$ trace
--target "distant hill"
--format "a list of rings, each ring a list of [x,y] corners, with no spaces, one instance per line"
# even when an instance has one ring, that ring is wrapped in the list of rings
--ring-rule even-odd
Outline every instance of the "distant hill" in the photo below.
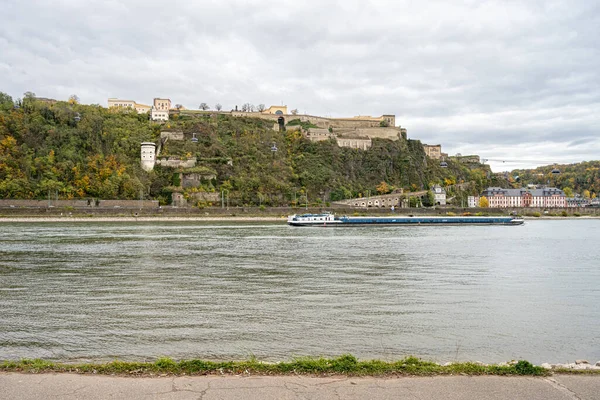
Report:
[[[0,198],[43,199],[49,197],[72,198],[129,199],[149,198],[159,199],[163,205],[170,203],[172,191],[179,187],[179,169],[156,166],[154,171],[146,172],[140,168],[140,143],[146,141],[159,143],[161,130],[183,131],[185,141],[168,140],[161,150],[161,154],[186,158],[197,157],[199,166],[216,172],[216,177],[183,192],[228,190],[231,205],[258,204],[284,206],[308,193],[309,202],[325,202],[377,193],[377,188],[387,190],[402,188],[408,191],[427,189],[434,184],[472,183],[467,190],[448,194],[459,196],[476,193],[494,182],[488,167],[448,161],[448,168],[442,168],[439,161],[427,159],[419,141],[374,139],[369,151],[338,147],[335,141],[310,142],[297,131],[273,131],[273,121],[218,115],[184,116],[161,125],[150,122],[148,116],[127,110],[107,109],[97,105],[83,105],[72,102],[46,102],[29,95],[15,105],[10,97],[0,92]],[[191,140],[194,133],[198,141]]]
[[[518,186],[530,184],[549,184],[560,188],[566,191],[568,196],[571,193],[576,193],[587,196],[594,197],[600,193],[600,161],[588,161],[574,164],[561,164],[544,166],[533,169],[525,169],[513,170],[511,174],[513,178],[513,185]],[[514,180],[515,175],[519,177],[518,181]]]

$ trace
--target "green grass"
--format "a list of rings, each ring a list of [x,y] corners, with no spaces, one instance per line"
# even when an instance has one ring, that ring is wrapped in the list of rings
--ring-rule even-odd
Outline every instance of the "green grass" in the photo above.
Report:
[[[524,360],[510,366],[491,365],[487,366],[476,363],[456,363],[446,366],[414,357],[408,357],[395,362],[386,362],[378,360],[361,361],[349,354],[337,358],[296,358],[289,362],[269,363],[262,362],[253,357],[245,361],[234,361],[220,362],[200,360],[186,360],[178,361],[168,358],[161,358],[153,362],[132,362],[116,361],[99,364],[88,363],[76,364],[55,363],[38,359],[33,360],[7,361],[0,363],[0,371],[9,372],[37,373],[52,372],[65,372],[87,374],[122,375],[193,375],[226,374],[279,375],[297,374],[310,375],[343,375],[362,376],[409,375],[423,376],[464,374],[469,375],[514,375],[545,376],[552,373]],[[575,372],[568,369],[569,373]]]

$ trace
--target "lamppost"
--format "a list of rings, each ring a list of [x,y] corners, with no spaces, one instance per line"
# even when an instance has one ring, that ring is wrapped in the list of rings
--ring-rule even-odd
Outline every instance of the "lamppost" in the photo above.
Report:
[[[257,194],[259,198],[259,209],[262,206],[263,196],[260,192],[257,192]]]
[[[221,192],[222,208],[224,208],[225,204],[225,199],[226,198],[227,209],[229,209],[229,201],[228,203],[229,190],[227,189],[222,189]],[[225,191],[226,193],[227,191],[227,197],[225,197]]]

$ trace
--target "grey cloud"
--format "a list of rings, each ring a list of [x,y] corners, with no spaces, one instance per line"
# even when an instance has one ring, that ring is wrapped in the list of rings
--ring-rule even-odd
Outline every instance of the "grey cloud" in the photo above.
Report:
[[[155,96],[169,96],[174,102],[195,108],[200,102],[221,103],[227,109],[246,102],[284,104],[311,114],[341,116],[393,113],[413,138],[440,144],[449,152],[479,152],[491,158],[523,158],[534,147],[544,152],[534,156],[541,161],[578,157],[599,158],[600,143],[591,139],[600,131],[600,6],[594,1],[532,1],[526,2],[430,1],[422,4],[410,1],[322,1],[317,3],[282,0],[272,7],[258,1],[174,1],[167,4],[157,1],[29,1],[3,0],[0,22],[0,89],[16,97],[29,89],[43,96],[62,98],[76,92],[84,102],[106,104],[106,97],[124,97],[147,103]]]

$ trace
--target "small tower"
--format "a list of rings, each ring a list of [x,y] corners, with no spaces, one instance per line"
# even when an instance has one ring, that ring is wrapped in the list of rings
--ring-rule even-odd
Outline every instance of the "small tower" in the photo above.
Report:
[[[155,163],[155,149],[156,145],[152,142],[141,142],[141,166],[145,171],[149,171],[153,170]]]

